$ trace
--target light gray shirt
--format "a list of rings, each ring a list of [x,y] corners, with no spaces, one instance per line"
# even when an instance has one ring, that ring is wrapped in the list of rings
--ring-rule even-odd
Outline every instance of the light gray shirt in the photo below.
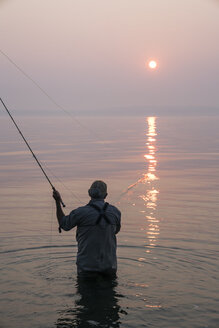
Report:
[[[77,226],[76,238],[78,243],[77,264],[78,268],[78,272],[89,271],[93,271],[102,272],[108,270],[117,270],[117,264],[116,251],[117,245],[116,234],[120,231],[121,223],[121,212],[114,206],[109,204],[105,211],[108,221],[103,216],[98,224],[96,223],[100,213],[94,208],[89,205],[89,204],[93,204],[102,209],[105,203],[104,200],[96,200],[92,199],[90,203],[74,210],[68,215],[62,218],[60,226],[63,230],[67,231]]]

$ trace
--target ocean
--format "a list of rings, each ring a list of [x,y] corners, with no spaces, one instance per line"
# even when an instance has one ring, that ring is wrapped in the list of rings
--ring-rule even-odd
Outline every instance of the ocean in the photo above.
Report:
[[[101,179],[108,184],[108,200],[122,211],[122,229],[117,236],[118,248],[118,278],[114,281],[102,281],[83,284],[77,280],[76,259],[77,248],[74,230],[59,234],[51,188],[7,115],[0,115],[0,144],[1,250],[1,287],[0,328],[20,327],[24,328],[109,327],[134,328],[148,327],[177,328],[219,327],[218,302],[218,281],[219,263],[218,259],[219,205],[218,201],[219,181],[219,116],[200,115],[172,116],[129,115],[87,116],[76,118],[65,115],[56,116],[48,115],[30,116],[13,114],[18,124],[57,190],[59,190],[66,205],[64,211],[67,215],[71,210],[88,202],[87,190],[94,180]]]

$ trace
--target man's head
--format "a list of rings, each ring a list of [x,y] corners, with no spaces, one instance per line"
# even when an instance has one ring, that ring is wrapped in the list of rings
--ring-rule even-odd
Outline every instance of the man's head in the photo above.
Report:
[[[107,195],[107,185],[102,181],[98,180],[93,182],[89,190],[88,191],[89,196],[93,199],[105,199]]]

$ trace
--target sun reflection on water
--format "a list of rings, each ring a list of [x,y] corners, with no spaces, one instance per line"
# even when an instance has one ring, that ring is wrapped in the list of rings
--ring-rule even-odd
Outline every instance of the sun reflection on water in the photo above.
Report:
[[[139,179],[134,183],[128,186],[128,187],[121,195],[121,197],[131,198],[132,201],[136,196],[143,201],[143,208],[138,202],[136,198],[136,202],[131,202],[132,206],[139,207],[138,211],[143,214],[147,222],[147,228],[141,227],[140,230],[142,231],[146,231],[146,236],[147,240],[145,241],[146,253],[150,253],[150,249],[156,246],[157,239],[160,233],[159,220],[156,214],[159,191],[157,187],[157,180],[159,180],[157,173],[157,155],[156,157],[157,148],[156,144],[157,138],[156,117],[146,117],[146,134],[145,132],[146,139],[145,143],[146,153],[142,156],[145,160],[145,171]],[[138,193],[140,189],[140,185],[142,185],[141,191],[142,192]],[[137,193],[134,193],[134,189],[137,189]],[[138,260],[142,262],[142,258]]]
[[[140,195],[144,202],[145,207],[150,211],[150,215],[146,215],[145,217],[148,223],[147,233],[147,237],[149,244],[147,248],[152,248],[156,246],[156,242],[159,235],[160,234],[159,221],[156,216],[157,200],[158,195],[160,191],[155,187],[154,182],[159,179],[157,175],[156,169],[157,165],[156,153],[157,149],[156,144],[156,135],[157,137],[156,128],[156,117],[149,117],[146,119],[147,125],[146,142],[146,146],[147,152],[144,156],[147,163],[147,171],[144,175],[145,183],[147,184],[147,188],[144,194]],[[146,253],[151,251],[148,249],[147,249]]]

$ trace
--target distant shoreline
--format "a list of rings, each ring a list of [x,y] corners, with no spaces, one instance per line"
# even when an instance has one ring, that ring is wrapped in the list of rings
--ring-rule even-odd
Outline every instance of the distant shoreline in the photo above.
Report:
[[[120,117],[128,116],[154,116],[163,117],[174,116],[178,117],[193,116],[219,116],[219,107],[191,107],[182,108],[172,106],[168,108],[166,107],[162,108],[144,107],[137,107],[110,108],[82,110],[74,110],[66,109],[66,112],[69,112],[70,116],[87,117],[93,117],[97,116],[102,117],[122,116]],[[33,116],[68,116],[68,113],[63,112],[55,108],[47,109],[42,110],[42,109],[35,110],[33,109],[24,109],[12,108],[15,106],[11,107],[11,111],[14,115],[18,116],[22,116],[27,115],[32,117]],[[0,118],[6,115],[3,109],[0,112]]]

